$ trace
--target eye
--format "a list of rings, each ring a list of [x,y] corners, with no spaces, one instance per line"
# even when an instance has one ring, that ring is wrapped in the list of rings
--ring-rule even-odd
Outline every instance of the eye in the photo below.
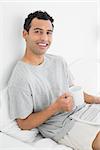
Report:
[[[52,35],[52,33],[53,32],[49,31],[48,30],[47,35]]]
[[[40,33],[40,31],[39,30],[35,30],[34,33]]]

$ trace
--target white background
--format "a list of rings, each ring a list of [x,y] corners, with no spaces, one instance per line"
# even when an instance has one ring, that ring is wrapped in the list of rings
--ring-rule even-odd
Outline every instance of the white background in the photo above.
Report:
[[[0,4],[0,90],[6,86],[11,73],[13,67],[17,60],[21,58],[24,53],[25,45],[24,41],[22,38],[22,33],[24,20],[27,15],[31,12],[41,9],[42,10],[46,10],[50,15],[54,17],[55,21],[54,26],[55,24],[54,35],[54,40],[51,47],[48,52],[54,54],[60,55],[64,57],[69,64],[70,68],[74,75],[77,83],[83,86],[85,90],[92,93],[96,93],[100,92],[100,35],[100,0],[94,1],[96,0],[72,0],[64,2],[63,0],[58,2],[50,1],[52,2],[41,2],[37,0],[37,2],[32,1],[32,2],[23,0],[22,2],[8,2],[4,0]],[[0,141],[4,141],[1,145],[1,149],[10,150],[11,148],[15,149],[19,149],[19,147],[22,149],[30,149],[25,145],[14,139],[13,140],[6,136],[1,134]],[[6,140],[6,145],[5,143]]]
[[[72,1],[72,0],[64,2],[65,1],[50,1],[52,2],[46,1],[37,1],[38,2],[32,1],[7,2],[0,2],[0,89],[5,87],[9,78],[13,67],[18,59],[20,59],[24,53],[25,48],[25,44],[22,35],[23,25],[25,17],[30,13],[37,10],[44,10],[48,12],[55,19],[54,23],[54,27],[53,42],[51,48],[47,52],[50,53],[60,55],[64,57],[68,63],[73,74],[76,80],[76,84],[78,84],[84,87],[85,91],[97,94],[100,90],[100,80],[99,76],[100,74],[100,57],[99,53],[100,47],[100,34],[99,5],[99,1],[91,0],[77,0]],[[98,61],[98,66],[97,64]]]

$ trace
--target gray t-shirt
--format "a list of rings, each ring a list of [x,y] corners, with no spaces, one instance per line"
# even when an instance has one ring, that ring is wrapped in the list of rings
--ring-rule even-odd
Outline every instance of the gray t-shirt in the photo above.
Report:
[[[23,119],[30,115],[32,112],[36,112],[40,111],[44,109],[54,102],[57,98],[65,92],[69,92],[69,88],[73,83],[73,78],[67,65],[67,64],[62,57],[48,54],[46,54],[44,58],[44,62],[40,65],[35,66],[37,65],[28,64],[22,61],[18,61],[14,69],[11,77],[8,83],[8,87],[9,107],[9,111],[11,119],[21,118]],[[59,112],[50,118],[44,123],[38,127],[39,130],[44,137],[48,137],[53,139],[56,141],[63,137],[70,129],[74,124],[74,120],[70,119],[70,117],[69,117],[72,113],[76,111],[76,109],[69,113],[67,112],[61,113]]]

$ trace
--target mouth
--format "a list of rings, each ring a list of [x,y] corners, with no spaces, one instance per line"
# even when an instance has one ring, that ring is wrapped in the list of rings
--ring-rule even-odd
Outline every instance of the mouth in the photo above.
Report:
[[[36,44],[41,48],[43,48],[43,49],[48,47],[50,45],[47,43],[40,42]]]

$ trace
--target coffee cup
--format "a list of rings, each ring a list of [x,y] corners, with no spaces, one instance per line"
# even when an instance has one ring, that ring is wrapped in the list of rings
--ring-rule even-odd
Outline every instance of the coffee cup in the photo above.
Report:
[[[73,99],[76,107],[77,106],[84,104],[84,97],[83,88],[80,86],[73,86],[69,88],[69,91],[73,97]]]

